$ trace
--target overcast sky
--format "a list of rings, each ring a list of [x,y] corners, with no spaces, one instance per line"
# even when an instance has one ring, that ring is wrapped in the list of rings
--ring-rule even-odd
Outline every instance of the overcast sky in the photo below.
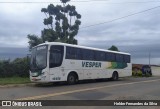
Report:
[[[149,51],[151,56],[151,64],[160,64],[160,30],[159,32],[160,26],[160,7],[132,16],[118,20],[109,23],[105,23],[100,25],[96,25],[91,27],[87,27],[87,26],[101,23],[106,22],[129,15],[145,10],[155,7],[160,6],[160,1],[156,0],[140,0],[142,1],[136,0],[73,0],[76,1],[81,1],[79,2],[70,2],[71,5],[75,5],[78,12],[82,15],[81,19],[82,23],[80,27],[79,33],[76,37],[78,40],[79,45],[83,45],[93,47],[107,49],[111,46],[114,45],[118,47],[120,51],[127,52],[131,53],[132,57],[132,62],[136,63],[149,64]],[[40,36],[41,32],[45,27],[43,24],[43,20],[45,17],[44,13],[41,12],[41,8],[47,7],[49,3],[2,3],[5,2],[38,2],[42,1],[43,2],[47,2],[47,0],[0,0],[0,59],[17,57],[21,56],[25,56],[28,52],[28,43],[27,34],[34,34]],[[48,2],[52,1],[55,6],[61,0],[48,0]]]

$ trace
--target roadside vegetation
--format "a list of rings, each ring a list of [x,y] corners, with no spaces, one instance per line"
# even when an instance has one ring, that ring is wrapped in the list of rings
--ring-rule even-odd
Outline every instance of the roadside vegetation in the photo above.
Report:
[[[0,85],[11,84],[20,84],[27,83],[31,82],[29,80],[29,68],[27,59],[26,57],[24,58],[16,58],[16,59],[11,61],[10,59],[6,60],[0,60]]]
[[[151,73],[147,73],[149,72],[144,73],[140,70],[136,71],[132,71],[132,76],[135,77],[151,77],[153,75]]]
[[[30,83],[30,81],[28,77],[23,77],[13,76],[15,77],[10,77],[0,78],[0,85],[14,84],[21,84]]]
[[[29,68],[27,59],[26,57],[24,58],[16,58],[16,59],[11,61],[10,59],[6,60],[1,60],[0,63],[0,78],[11,77],[15,76],[22,77],[29,77]]]

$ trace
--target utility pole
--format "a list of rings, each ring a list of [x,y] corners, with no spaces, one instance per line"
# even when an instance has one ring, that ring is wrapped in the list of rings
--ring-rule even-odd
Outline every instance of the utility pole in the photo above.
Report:
[[[150,54],[150,50],[149,53],[149,68],[150,66],[150,56],[151,58]]]

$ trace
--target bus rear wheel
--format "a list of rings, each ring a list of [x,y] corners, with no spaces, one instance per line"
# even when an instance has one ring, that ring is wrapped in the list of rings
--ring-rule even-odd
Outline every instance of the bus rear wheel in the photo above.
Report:
[[[77,79],[75,74],[72,73],[68,75],[67,82],[70,86],[71,85],[75,84]]]
[[[118,72],[113,72],[111,80],[116,81],[120,78],[119,77]]]

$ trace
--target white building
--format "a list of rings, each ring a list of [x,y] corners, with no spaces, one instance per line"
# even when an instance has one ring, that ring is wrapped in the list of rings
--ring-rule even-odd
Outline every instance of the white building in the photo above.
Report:
[[[151,65],[152,75],[155,76],[160,76],[160,66],[156,65]]]

